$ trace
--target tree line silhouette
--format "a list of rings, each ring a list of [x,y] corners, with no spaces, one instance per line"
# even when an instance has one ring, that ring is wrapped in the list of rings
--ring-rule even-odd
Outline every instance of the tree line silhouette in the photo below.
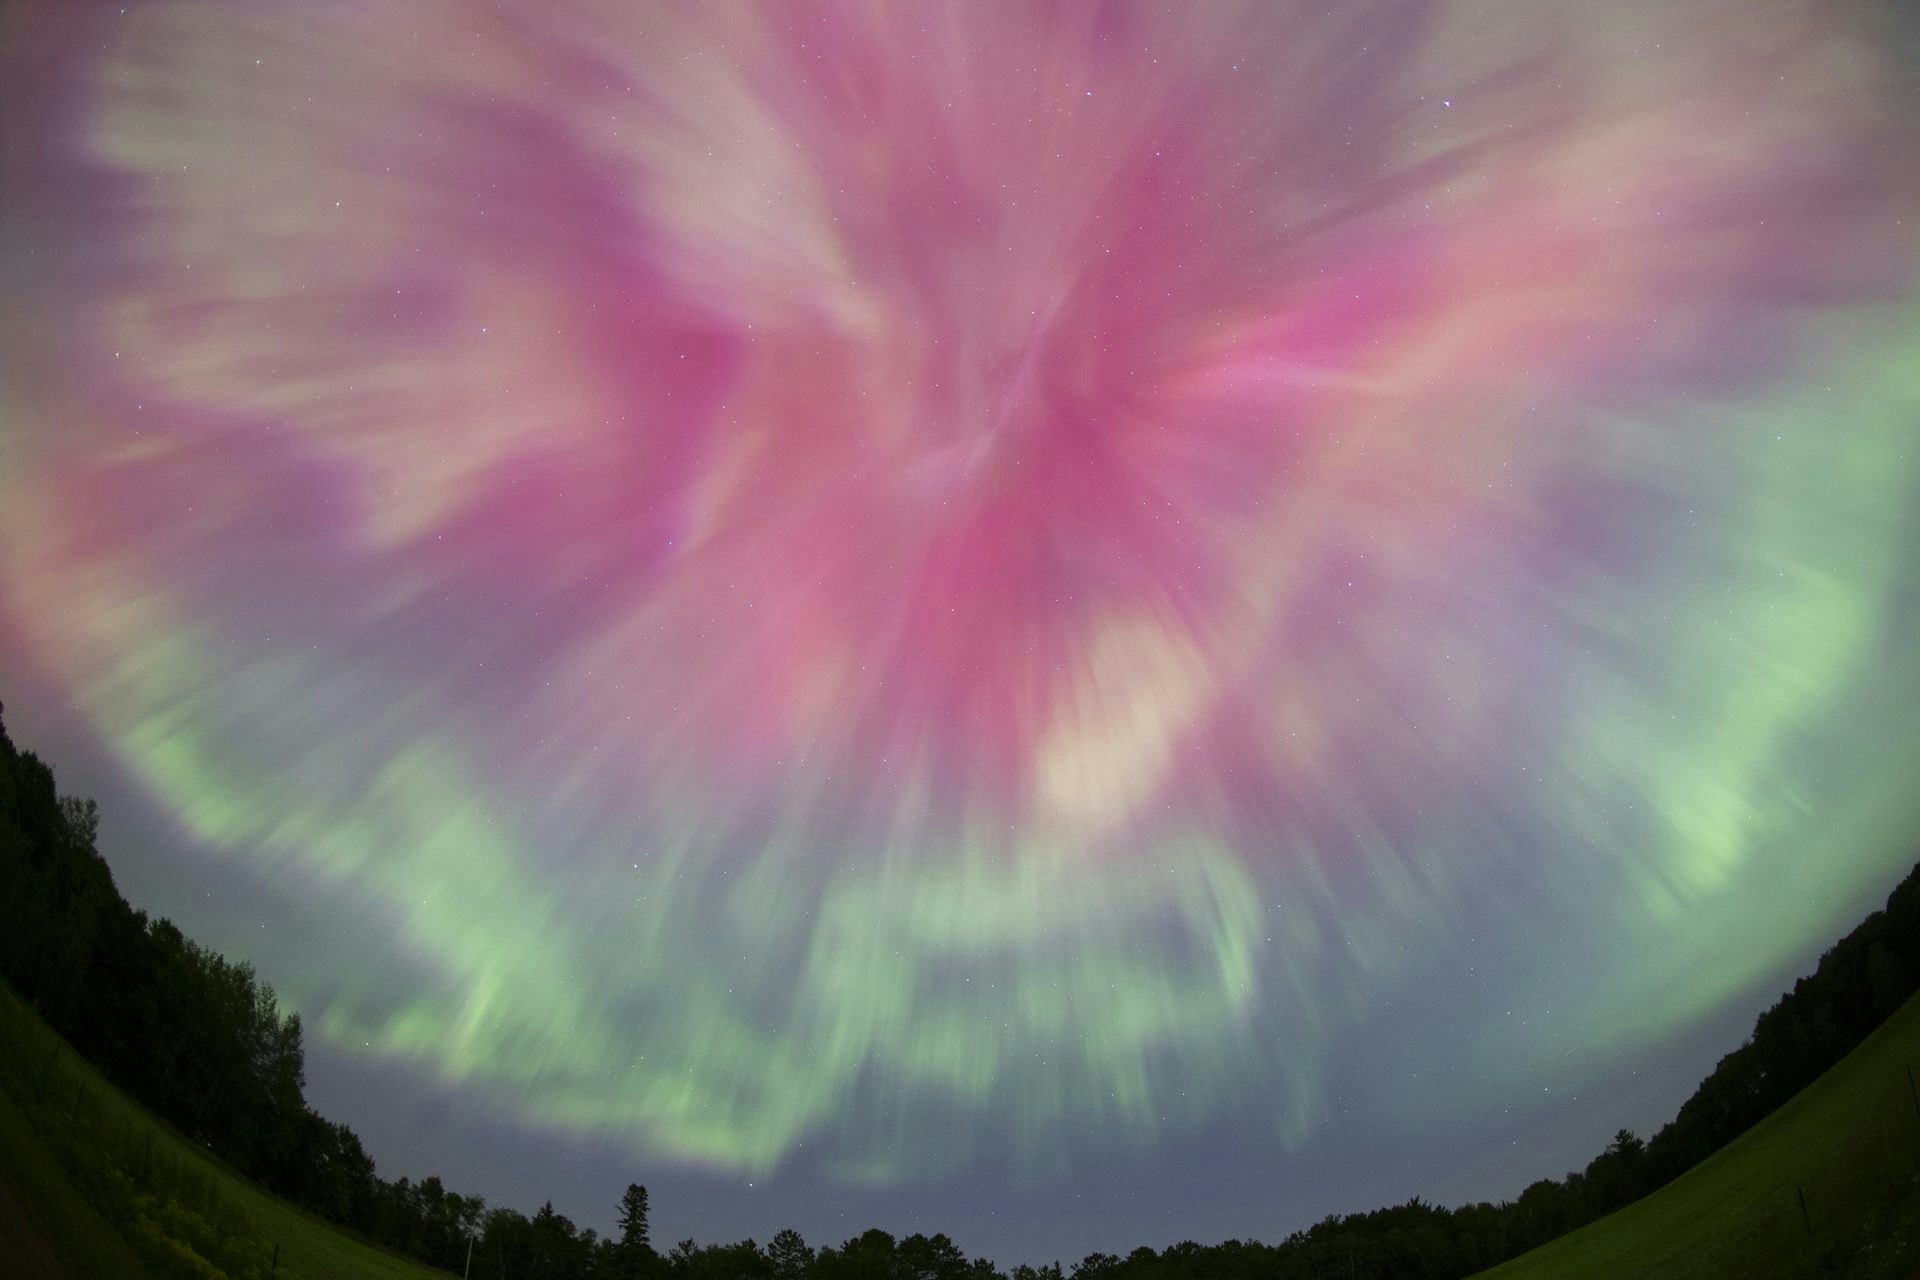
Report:
[[[969,1258],[944,1235],[895,1237],[878,1229],[818,1250],[788,1229],[765,1245],[680,1242],[661,1254],[650,1240],[647,1191],[631,1184],[620,1202],[617,1234],[582,1230],[548,1203],[529,1215],[448,1190],[438,1178],[386,1180],[351,1128],[318,1115],[305,1101],[301,1022],[247,964],[227,960],[123,900],[97,847],[98,813],[93,801],[58,794],[52,770],[32,753],[17,750],[0,722],[0,976],[115,1084],[242,1174],[352,1232],[428,1264],[459,1272],[510,1280],[1215,1280],[1320,1276],[1449,1278],[1468,1275],[1547,1242],[1656,1190],[1723,1147],[1831,1067],[1913,994],[1920,976],[1920,868],[1757,1021],[1750,1039],[1724,1059],[1650,1142],[1624,1130],[1582,1170],[1536,1182],[1510,1201],[1446,1208],[1420,1200],[1364,1213],[1333,1215],[1274,1244],[1238,1240],[1089,1255],[1064,1273],[1058,1264],[1002,1270],[985,1258]]]

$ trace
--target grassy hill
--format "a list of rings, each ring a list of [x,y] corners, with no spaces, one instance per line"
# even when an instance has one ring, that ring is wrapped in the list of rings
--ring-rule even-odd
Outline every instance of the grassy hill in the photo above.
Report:
[[[0,986],[0,1193],[10,1192],[30,1223],[0,1215],[0,1261],[21,1251],[23,1243],[4,1234],[28,1226],[61,1258],[69,1280],[146,1276],[166,1280],[446,1280],[444,1274],[364,1243],[252,1184],[210,1158],[113,1087],[5,987]]]
[[[1828,1276],[1904,1280],[1920,1277],[1920,1051],[1920,997],[1915,997],[1831,1070],[1746,1134],[1669,1185],[1620,1211],[1482,1274],[1485,1280],[1572,1280],[1626,1277],[1783,1277]]]

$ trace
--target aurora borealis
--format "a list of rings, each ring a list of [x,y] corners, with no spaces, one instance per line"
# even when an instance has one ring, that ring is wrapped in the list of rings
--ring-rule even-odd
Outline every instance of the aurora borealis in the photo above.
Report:
[[[977,1251],[1111,1249],[1224,1231],[1276,1236],[1337,1205],[1272,1190],[1316,1181],[1355,1197],[1500,1195],[1593,1152],[1618,1123],[1656,1124],[1781,984],[1919,855],[1920,114],[1912,22],[1891,5],[1779,0],[1668,3],[742,4],[27,0],[0,12],[0,598],[7,714],[97,760],[108,852],[134,897],[254,962],[308,1022],[314,1094],[387,1162],[372,1080],[513,1136],[446,1125],[423,1160],[482,1170],[500,1142],[558,1199],[572,1159],[652,1171],[660,1217],[717,1237],[827,1221],[822,1205],[1022,1203],[1032,1219],[954,1230]],[[1138,1182],[1206,1186],[1206,1216],[1115,1208]],[[115,844],[117,802],[160,816],[144,855]],[[658,1192],[679,1176],[704,1189],[697,1212]],[[1601,1112],[1550,1110],[1583,1090]]]

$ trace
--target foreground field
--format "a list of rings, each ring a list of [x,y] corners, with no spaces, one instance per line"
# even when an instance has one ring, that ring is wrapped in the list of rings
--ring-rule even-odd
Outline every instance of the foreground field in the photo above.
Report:
[[[1914,1077],[1920,1070],[1920,997],[1913,998],[1835,1067],[1748,1133],[1662,1190],[1626,1208],[1486,1273],[1483,1280],[1572,1280],[1629,1277],[1849,1277],[1900,1280],[1920,1277],[1920,1096]]]
[[[0,1264],[23,1258],[43,1244],[52,1248],[67,1279],[188,1276],[209,1280],[445,1280],[445,1275],[364,1243],[255,1186],[208,1158],[109,1084],[5,987],[0,987],[0,1192],[17,1212],[0,1214],[0,1245]]]

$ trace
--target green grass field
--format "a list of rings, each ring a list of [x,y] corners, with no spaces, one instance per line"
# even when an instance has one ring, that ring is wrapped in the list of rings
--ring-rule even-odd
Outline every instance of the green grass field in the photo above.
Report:
[[[24,1204],[37,1230],[63,1259],[71,1280],[190,1277],[205,1280],[445,1280],[445,1275],[365,1243],[253,1185],[207,1156],[110,1085],[8,989],[0,986],[0,1178]]]
[[[1488,1280],[1570,1280],[1629,1277],[1855,1277],[1861,1280],[1909,1280],[1920,1275],[1920,1108],[1909,1071],[1920,1074],[1920,997],[1915,997],[1830,1071],[1751,1131],[1658,1193],[1482,1275]]]

